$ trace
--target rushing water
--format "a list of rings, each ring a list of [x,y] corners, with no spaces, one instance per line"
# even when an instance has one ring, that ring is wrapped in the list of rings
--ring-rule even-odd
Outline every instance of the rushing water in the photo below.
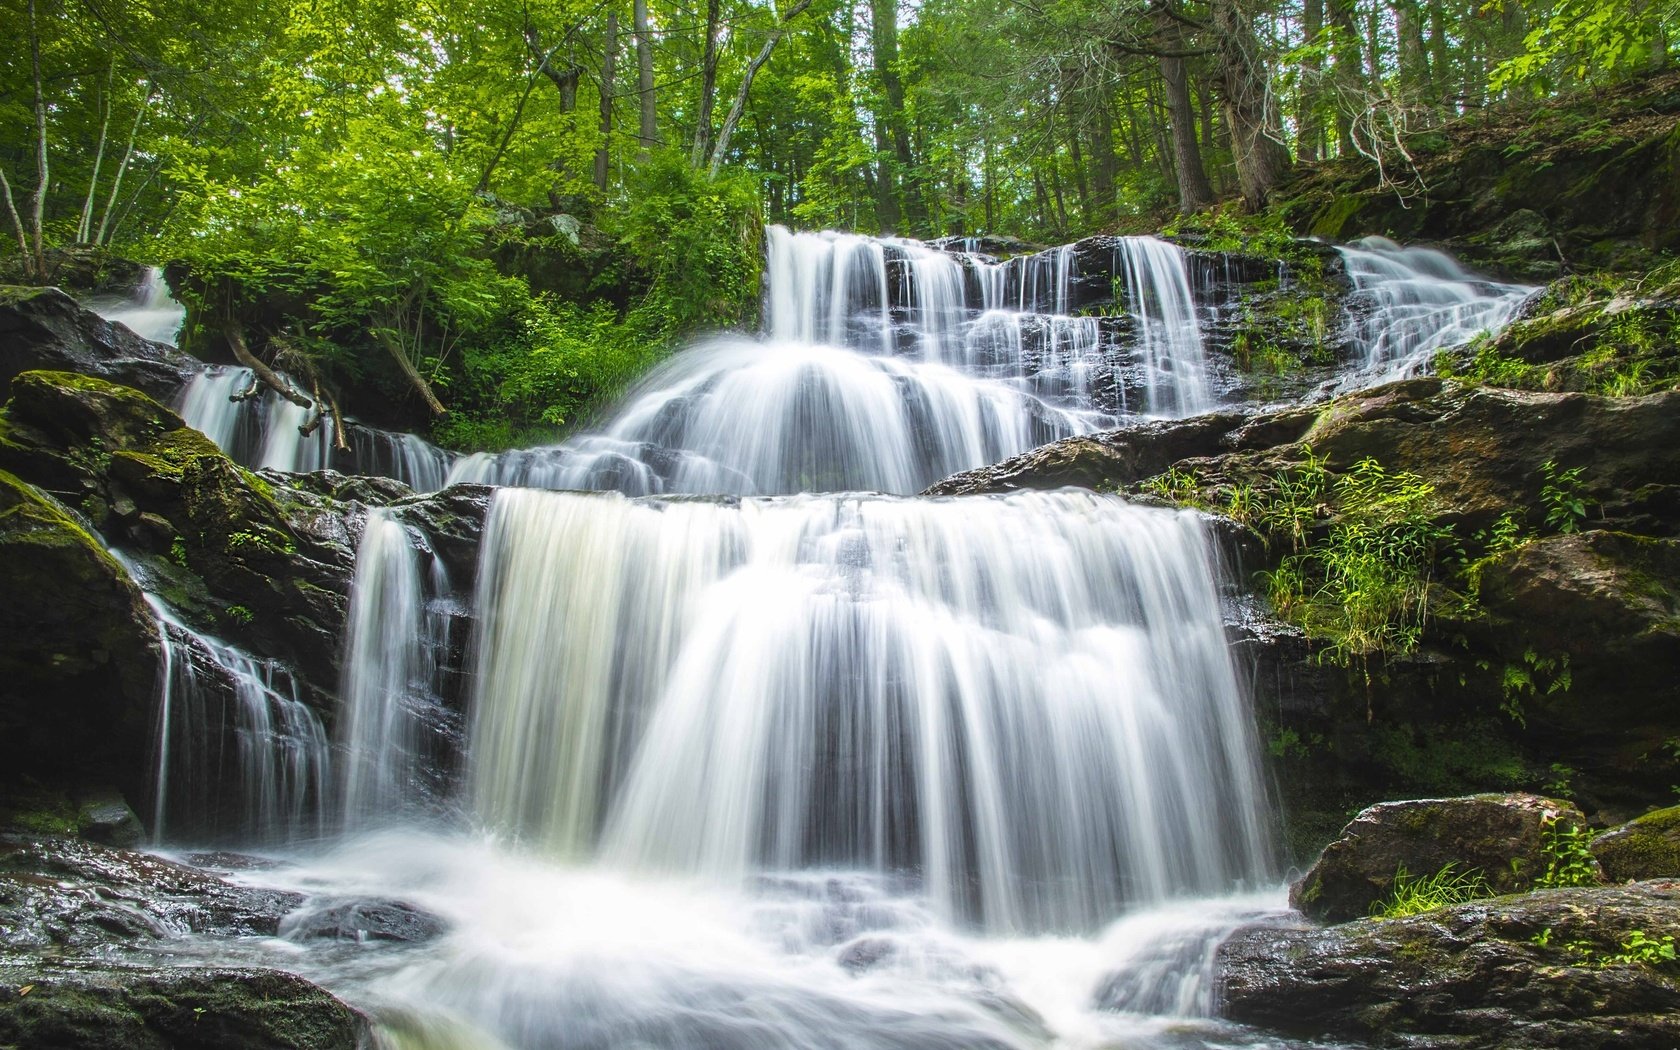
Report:
[[[142,338],[173,346],[185,315],[185,308],[171,296],[161,269],[157,267],[146,267],[142,274],[141,282],[129,296],[99,296],[89,301],[88,306],[106,320],[124,325]]]
[[[796,233],[772,226],[766,256],[764,338],[725,338],[682,352],[645,380],[603,429],[551,448],[469,457],[456,466],[450,480],[572,489],[611,489],[639,494],[686,493],[784,494],[805,491],[870,490],[908,495],[958,470],[984,465],[1055,439],[1113,424],[1119,411],[1181,416],[1210,404],[1204,354],[1181,250],[1155,238],[1116,238],[1112,252],[1134,334],[1130,348],[1110,336],[1098,317],[1070,316],[1076,257],[1069,248],[1000,263],[979,256],[947,253],[913,242],[830,233]],[[1134,356],[1145,381],[1129,393],[1120,382],[1120,365]]]
[[[1479,334],[1498,332],[1535,288],[1492,281],[1467,272],[1451,257],[1434,249],[1400,246],[1381,237],[1372,237],[1339,249],[1353,287],[1351,328],[1354,342],[1363,355],[1343,385],[1368,386],[1425,371],[1437,350],[1459,346]]]

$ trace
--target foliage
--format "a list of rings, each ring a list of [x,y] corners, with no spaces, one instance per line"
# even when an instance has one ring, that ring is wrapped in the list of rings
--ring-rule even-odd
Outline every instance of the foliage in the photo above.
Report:
[[[1558,0],[1541,7],[1539,19],[1523,40],[1523,50],[1494,68],[1490,82],[1495,91],[1526,84],[1541,92],[1567,77],[1590,82],[1661,64],[1673,32],[1680,27],[1680,4],[1672,0]],[[1515,5],[1516,0],[1495,0],[1495,6]]]
[[[1451,529],[1432,520],[1433,487],[1412,473],[1389,474],[1375,459],[1366,458],[1335,479],[1328,493],[1335,504],[1327,533],[1289,554],[1268,577],[1272,599],[1280,613],[1302,626],[1310,636],[1330,643],[1322,656],[1344,667],[1374,655],[1397,656],[1411,651],[1421,637],[1438,548],[1451,537]],[[1304,533],[1299,496],[1292,493],[1273,504],[1281,509],[1262,514],[1262,520],[1281,522],[1285,534],[1298,544]]]
[[[1540,496],[1546,512],[1545,519],[1547,525],[1560,533],[1572,533],[1579,530],[1587,515],[1587,501],[1584,494],[1585,484],[1582,480],[1584,466],[1561,470],[1554,461],[1549,460],[1541,467],[1544,478]]]
[[[1597,865],[1588,847],[1591,839],[1590,831],[1573,823],[1565,823],[1554,817],[1544,821],[1542,828],[1542,853],[1545,863],[1544,869],[1535,881],[1537,886],[1548,888],[1594,886],[1600,883]]]
[[[1449,863],[1431,875],[1410,876],[1403,863],[1397,868],[1389,895],[1385,900],[1373,902],[1369,913],[1374,917],[1388,919],[1407,917],[1443,907],[1465,903],[1493,895],[1491,888],[1479,870],[1459,871],[1457,865]]]

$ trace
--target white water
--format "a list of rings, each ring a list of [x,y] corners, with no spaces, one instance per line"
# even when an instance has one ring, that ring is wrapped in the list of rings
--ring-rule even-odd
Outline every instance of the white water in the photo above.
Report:
[[[160,267],[149,267],[144,270],[141,283],[129,297],[99,296],[89,301],[87,306],[106,320],[124,325],[138,335],[153,342],[175,345],[178,333],[185,316],[185,308],[171,296]]]
[[[1343,388],[1370,386],[1426,371],[1436,351],[1460,345],[1482,333],[1497,333],[1535,288],[1492,281],[1472,275],[1446,254],[1433,249],[1400,246],[1383,238],[1371,237],[1339,249],[1353,285],[1351,334],[1364,359],[1343,382]]]
[[[251,369],[207,366],[190,380],[180,395],[178,410],[186,423],[204,433],[232,458],[247,466],[302,473],[325,468],[334,464],[331,422],[325,419],[307,436],[301,432],[315,414],[265,388],[246,398],[255,381]],[[423,493],[442,488],[455,456],[414,435],[358,426],[349,427],[351,450],[347,467],[355,473],[392,477]]]
[[[612,489],[639,494],[688,493],[783,494],[804,491],[867,490],[911,494],[954,472],[998,461],[1051,440],[1112,425],[1118,410],[1177,416],[1211,404],[1202,347],[1181,250],[1153,238],[1117,238],[1113,254],[1124,263],[1125,297],[1137,338],[1130,351],[1107,336],[1098,318],[1069,316],[1076,265],[1071,248],[999,264],[978,256],[954,255],[913,242],[769,228],[763,340],[728,337],[682,352],[642,382],[603,429],[553,447],[470,457],[457,464],[449,480],[568,489]],[[1129,406],[1118,371],[1129,353],[1147,378]]]
[[[157,840],[215,841],[232,838],[243,843],[271,843],[321,833],[331,767],[326,737],[318,716],[300,700],[290,671],[278,662],[263,660],[184,624],[161,598],[148,592],[145,596],[157,620],[162,651],[159,673],[156,728],[156,778],[151,830]]]
[[[1091,932],[1130,904],[1219,891],[1266,876],[1267,836],[1250,720],[1228,655],[1204,538],[1195,516],[1137,509],[1118,500],[1074,492],[949,501],[907,501],[845,496],[718,504],[501,490],[488,523],[478,590],[477,684],[469,742],[471,799],[483,819],[558,857],[599,857],[619,869],[695,873],[732,886],[752,872],[838,866],[880,873],[916,872],[933,913],[992,931]]]

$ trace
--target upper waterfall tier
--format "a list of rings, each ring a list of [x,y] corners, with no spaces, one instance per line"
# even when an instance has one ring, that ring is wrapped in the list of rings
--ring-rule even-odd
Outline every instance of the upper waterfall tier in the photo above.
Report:
[[[732,882],[753,872],[829,866],[918,876],[938,909],[997,930],[1089,930],[1136,902],[1221,890],[1265,872],[1266,823],[1249,718],[1227,649],[1205,539],[1195,515],[1134,508],[1117,499],[1070,492],[955,501],[813,496],[737,503],[634,501],[617,496],[501,490],[491,510],[477,589],[476,686],[468,748],[470,794],[481,817],[567,858],[597,857],[617,867],[703,873]]]
[[[1213,401],[1184,255],[1177,247],[1154,238],[1108,238],[1111,273],[1098,279],[1107,302],[1119,295],[1124,317],[1075,316],[1072,311],[1094,301],[1072,246],[1000,263],[975,254],[949,253],[919,243],[839,233],[797,233],[773,226],[768,232],[763,340],[724,339],[683,352],[643,382],[602,431],[547,448],[469,458],[457,466],[450,479],[555,488],[615,489],[634,494],[690,492],[756,494],[851,490],[913,493],[952,472],[994,461],[1053,439],[1108,426],[1123,414],[1181,415],[1204,409]]]

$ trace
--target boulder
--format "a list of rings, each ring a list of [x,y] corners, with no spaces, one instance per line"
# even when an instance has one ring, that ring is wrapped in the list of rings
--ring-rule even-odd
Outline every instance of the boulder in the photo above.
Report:
[[[1636,938],[1661,940],[1662,932],[1680,929],[1680,882],[1667,881],[1603,888],[1555,889],[1472,902],[1398,919],[1356,921],[1326,928],[1265,926],[1240,930],[1220,947],[1217,964],[1220,1012],[1232,1020],[1304,1039],[1346,1040],[1386,1047],[1452,1047],[1464,1050],[1645,1050],[1664,1050],[1680,1044],[1680,986],[1671,965],[1638,948]]]
[[[0,470],[0,593],[8,597],[0,606],[0,768],[8,779],[25,774],[50,779],[91,777],[139,798],[147,778],[159,645],[158,625],[138,587],[102,544],[57,499]]]
[[[1496,893],[1528,888],[1546,866],[1544,835],[1549,826],[1584,827],[1583,814],[1571,803],[1521,793],[1383,803],[1363,810],[1322,853],[1310,869],[1291,887],[1290,902],[1307,916],[1329,922],[1341,922],[1363,917],[1391,894],[1398,871],[1427,877],[1452,864],[1458,872],[1478,871]]]
[[[145,340],[122,326],[107,322],[58,289],[0,285],[0,392],[20,372],[42,369],[75,372],[129,385],[165,400],[172,399],[186,381],[203,364],[175,348]]]
[[[32,1050],[357,1050],[368,1033],[363,1017],[326,991],[296,975],[268,969],[240,968],[166,968],[122,965],[109,962],[0,958],[0,1046],[28,1047]]]
[[[1680,806],[1673,806],[1648,813],[1626,824],[1597,835],[1589,847],[1603,869],[1607,879],[1615,882],[1680,877]]]
[[[280,926],[281,935],[297,941],[326,940],[352,941],[357,943],[384,942],[416,943],[431,940],[444,932],[447,926],[442,920],[405,902],[373,899],[369,900],[320,902],[292,914]]]

